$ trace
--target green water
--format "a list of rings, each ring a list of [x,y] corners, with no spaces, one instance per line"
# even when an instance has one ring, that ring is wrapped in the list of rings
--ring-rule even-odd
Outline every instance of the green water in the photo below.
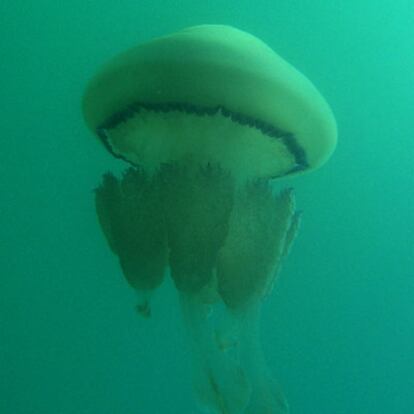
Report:
[[[304,211],[302,228],[272,296],[264,303],[263,342],[269,366],[283,385],[293,414],[400,414],[414,412],[414,124],[413,120],[414,100],[414,4],[411,0],[331,1],[318,0],[246,1],[87,1],[75,0],[63,2],[18,0],[3,0],[0,5],[0,404],[0,414],[153,414],[198,413],[192,394],[189,363],[176,297],[170,283],[155,297],[153,321],[142,321],[134,311],[135,297],[123,279],[115,258],[110,253],[96,221],[92,192],[105,170],[120,171],[124,166],[106,153],[87,131],[80,116],[80,100],[86,81],[100,64],[114,54],[138,42],[199,23],[228,23],[257,35],[311,79],[327,99],[336,115],[339,131],[339,146],[329,163],[317,172],[285,182],[296,189],[298,207]]]

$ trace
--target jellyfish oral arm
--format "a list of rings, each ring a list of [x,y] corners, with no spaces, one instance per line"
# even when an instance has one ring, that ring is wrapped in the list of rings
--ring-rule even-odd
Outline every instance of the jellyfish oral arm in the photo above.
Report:
[[[222,414],[289,414],[289,408],[281,388],[274,379],[267,365],[262,349],[260,335],[260,301],[240,311],[225,315],[216,318],[214,314],[217,310],[217,304],[211,305],[202,304],[196,298],[180,293],[180,302],[187,333],[189,334],[190,351],[192,358],[194,387],[200,406],[209,413]],[[227,346],[223,347],[223,339],[217,337],[227,334],[231,341],[226,341]]]
[[[192,357],[194,389],[200,406],[209,413],[220,414],[240,414],[244,412],[250,398],[250,386],[238,359],[238,355],[225,352],[219,348],[215,339],[215,325],[213,321],[211,305],[202,304],[197,299],[186,294],[180,292],[180,302],[185,326],[189,336],[190,350]]]
[[[251,396],[248,407],[246,409],[245,414],[287,414],[289,411],[287,401],[279,385],[274,379],[263,354],[260,336],[260,304],[257,303],[252,306],[244,313],[242,327],[240,334],[240,357],[243,362],[243,366],[246,374],[249,379],[251,387]]]

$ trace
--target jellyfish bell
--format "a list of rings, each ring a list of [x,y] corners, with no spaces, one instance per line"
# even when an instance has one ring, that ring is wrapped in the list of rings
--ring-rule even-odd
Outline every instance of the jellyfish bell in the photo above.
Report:
[[[99,138],[109,152],[132,166],[121,179],[107,174],[96,192],[96,208],[101,226],[112,250],[119,258],[122,269],[129,283],[138,291],[151,292],[161,284],[167,265],[179,294],[185,322],[189,330],[194,362],[197,367],[196,389],[200,400],[210,411],[222,414],[254,413],[258,414],[287,412],[287,406],[280,392],[274,388],[260,349],[258,326],[260,302],[271,290],[275,275],[295,236],[299,221],[292,190],[276,194],[269,179],[299,174],[320,167],[329,157],[336,146],[336,124],[330,108],[311,82],[256,37],[229,26],[204,25],[188,28],[137,46],[111,60],[101,68],[88,84],[83,99],[83,113],[87,125]],[[210,315],[217,307],[230,318],[225,324]],[[142,313],[148,315],[149,304],[146,299],[141,305]]]
[[[98,133],[106,146],[113,154],[134,164],[155,167],[160,164],[190,157],[205,161],[214,160],[237,175],[242,174],[248,177],[278,177],[318,167],[328,159],[336,144],[336,126],[330,108],[311,82],[254,36],[228,26],[204,25],[190,28],[137,46],[113,59],[102,68],[89,83],[83,98],[83,112],[87,124],[94,133]]]

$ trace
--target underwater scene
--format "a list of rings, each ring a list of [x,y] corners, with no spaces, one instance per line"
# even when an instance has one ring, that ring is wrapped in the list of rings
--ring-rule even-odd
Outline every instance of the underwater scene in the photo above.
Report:
[[[413,139],[414,79],[414,3],[408,0],[350,1],[202,1],[172,0],[101,2],[3,1],[0,5],[0,89],[2,93],[0,171],[0,414],[369,414],[414,413],[414,143]]]

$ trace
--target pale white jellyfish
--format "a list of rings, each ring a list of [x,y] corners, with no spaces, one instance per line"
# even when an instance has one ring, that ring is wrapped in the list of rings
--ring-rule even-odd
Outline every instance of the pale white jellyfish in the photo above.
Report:
[[[179,294],[184,320],[188,329],[194,368],[194,386],[199,403],[206,412],[224,414],[265,414],[288,413],[288,407],[282,392],[272,378],[261,351],[259,333],[260,305],[264,297],[270,293],[282,260],[287,254],[297,231],[299,220],[292,189],[275,193],[271,185],[274,179],[308,171],[320,166],[329,158],[336,144],[336,126],[331,110],[313,85],[259,39],[229,26],[205,25],[183,30],[138,46],[116,57],[103,67],[89,83],[83,99],[83,110],[86,123],[113,155],[132,165],[120,179],[108,172],[96,192],[96,207],[101,226],[112,250],[118,257],[124,274],[131,285],[140,293],[139,312],[148,318],[151,313],[150,301],[152,292],[161,284],[168,268]]]

